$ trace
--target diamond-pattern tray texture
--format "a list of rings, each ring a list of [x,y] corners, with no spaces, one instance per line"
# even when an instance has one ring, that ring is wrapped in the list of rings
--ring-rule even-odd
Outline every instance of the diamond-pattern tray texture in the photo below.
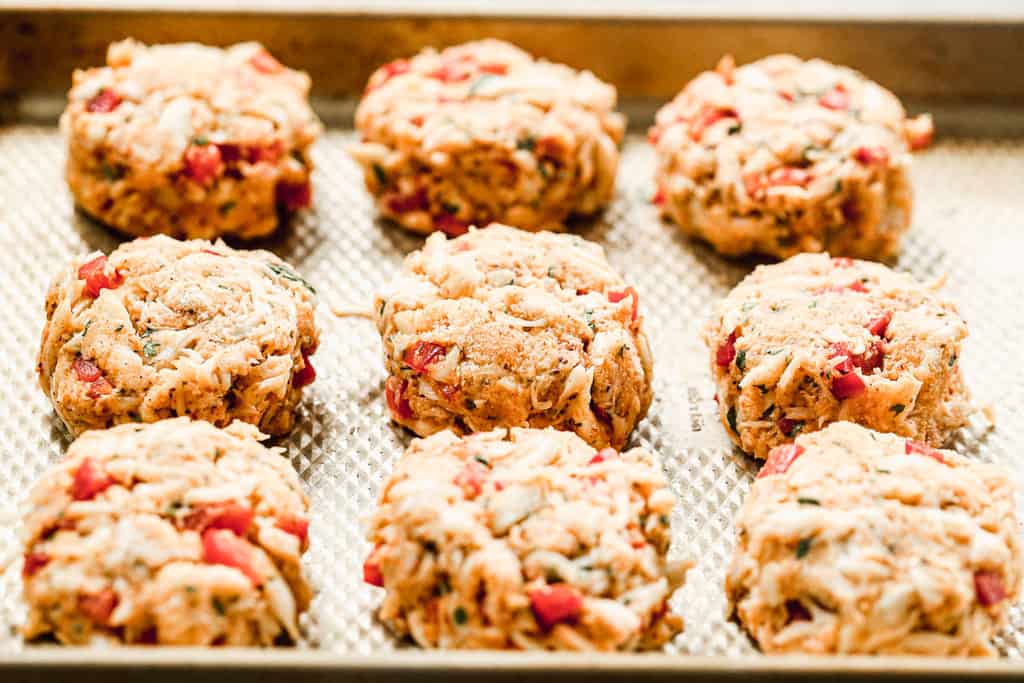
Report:
[[[373,617],[381,592],[361,583],[361,564],[368,548],[362,536],[365,517],[376,503],[377,491],[412,435],[389,423],[382,394],[384,375],[376,330],[365,318],[333,315],[332,310],[370,310],[373,294],[399,269],[403,257],[423,241],[377,218],[356,166],[343,152],[352,132],[332,129],[315,147],[315,206],[271,240],[255,245],[273,250],[303,273],[319,290],[322,345],[315,358],[319,379],[307,390],[295,431],[281,442],[311,495],[312,543],[305,564],[318,595],[303,622],[309,646],[342,655],[379,655],[400,646]],[[752,263],[725,260],[659,221],[651,204],[653,153],[638,135],[625,143],[616,201],[601,220],[575,228],[585,237],[603,244],[611,261],[638,290],[656,364],[655,405],[632,439],[658,454],[679,501],[674,516],[675,552],[694,557],[698,564],[672,604],[686,619],[686,630],[667,649],[669,653],[737,656],[757,653],[745,636],[724,618],[723,575],[734,543],[732,522],[756,471],[755,462],[732,449],[716,418],[705,352],[697,334],[714,304],[751,269]],[[979,404],[993,406],[997,424],[986,432],[984,421],[960,432],[954,446],[964,454],[1023,470],[1013,446],[1024,442],[1024,368],[1019,351],[1024,325],[1020,256],[1024,251],[1020,188],[1024,173],[1024,142],[947,138],[915,160],[916,214],[897,267],[923,279],[948,276],[945,292],[958,303],[971,328],[963,368]],[[0,421],[0,654],[29,648],[16,633],[25,613],[21,603],[19,522],[23,497],[45,467],[61,458],[69,439],[35,381],[35,359],[44,318],[43,298],[51,277],[75,254],[115,248],[119,238],[75,211],[63,180],[64,147],[57,131],[49,126],[15,125],[0,129],[0,237],[4,264],[0,287],[4,311],[0,335],[0,372],[4,381]],[[1007,656],[1019,658],[1024,648],[1024,616],[1016,606],[996,646]]]

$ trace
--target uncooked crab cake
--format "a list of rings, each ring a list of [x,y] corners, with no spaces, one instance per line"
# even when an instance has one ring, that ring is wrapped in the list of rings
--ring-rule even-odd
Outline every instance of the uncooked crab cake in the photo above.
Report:
[[[1024,567],[1015,512],[1015,486],[1009,473],[998,466],[973,462],[951,451],[939,451],[923,443],[841,422],[773,450],[736,519],[737,545],[725,582],[731,609],[766,653],[964,655],[992,654],[991,637],[1007,622],[1007,609],[1018,599]]]
[[[658,648],[682,630],[682,619],[669,610],[668,600],[684,580],[690,561],[668,559],[671,535],[670,518],[675,500],[655,459],[641,448],[619,453],[609,447],[598,451],[573,434],[550,429],[500,429],[459,438],[449,430],[412,443],[385,486],[367,538],[374,546],[364,565],[364,580],[387,591],[378,617],[396,633],[429,648],[544,649],[622,651]]]
[[[736,69],[730,56],[722,60],[715,71],[703,72],[658,113],[649,137],[656,148],[657,161],[655,202],[664,216],[670,218],[686,233],[707,242],[724,255],[735,256],[756,253],[785,258],[797,253],[829,251],[833,254],[880,260],[894,256],[911,219],[912,193],[909,175],[910,151],[930,145],[933,127],[929,115],[910,119],[896,96],[853,70],[816,59],[805,61],[790,55],[776,55]]]
[[[779,264],[761,266],[744,279],[719,305],[704,332],[722,423],[735,445],[759,458],[765,458],[772,447],[792,440],[798,433],[817,430],[829,423],[844,420],[942,446],[973,412],[960,367],[961,345],[969,331],[953,304],[937,295],[936,286],[926,285],[877,263],[805,253]]]
[[[573,235],[525,232],[499,224],[451,240],[438,233],[428,239],[423,249],[407,257],[403,271],[385,295],[378,297],[375,307],[387,372],[386,397],[391,417],[422,437],[447,428],[462,433],[517,426],[548,427],[574,431],[592,445],[621,448],[651,403],[652,360],[638,307],[638,295],[609,265],[600,246]]]
[[[500,222],[531,230],[560,228],[570,215],[595,214],[612,198],[625,117],[615,111],[616,89],[591,73],[537,59],[510,44],[495,40],[482,40],[437,51],[428,49],[409,60],[397,60],[378,69],[371,77],[355,118],[361,141],[350,147],[350,153],[363,168],[366,185],[383,215],[418,233],[439,230],[451,235],[464,233],[468,226]]]
[[[309,76],[283,67],[258,43],[245,43],[222,49],[192,43],[149,46],[130,40],[111,44],[107,54],[107,66],[75,71],[67,108],[60,122],[68,143],[67,180],[77,204],[90,215],[128,235],[166,234],[186,238],[214,238],[225,234],[251,239],[272,233],[279,224],[279,210],[286,213],[311,204],[309,147],[319,135],[321,126],[308,104]]]
[[[258,440],[264,437],[252,426],[239,421],[222,430],[205,422],[179,418],[146,425],[126,425],[86,433],[71,445],[64,460],[51,468],[33,488],[25,521],[24,595],[30,611],[24,634],[30,639],[52,633],[63,644],[84,644],[95,641],[184,645],[268,645],[298,638],[297,617],[307,608],[311,592],[301,572],[300,558],[308,546],[308,504],[295,471],[276,449],[267,449]]]
[[[127,242],[107,256],[95,253],[77,259],[55,278],[46,298],[46,319],[37,368],[42,388],[72,434],[125,422],[149,422],[184,415],[225,426],[236,419],[258,425],[266,433],[277,435],[290,431],[303,387],[314,380],[315,372],[309,358],[316,350],[319,338],[314,319],[315,296],[312,287],[281,259],[266,251],[238,251],[202,240],[178,241],[164,235]]]

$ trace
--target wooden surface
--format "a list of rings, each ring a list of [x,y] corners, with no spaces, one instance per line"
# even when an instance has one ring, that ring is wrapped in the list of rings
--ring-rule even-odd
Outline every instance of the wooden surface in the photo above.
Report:
[[[157,12],[17,11],[0,9],[0,95],[58,93],[67,89],[72,68],[102,63],[107,43],[129,35],[147,42],[197,41],[220,44],[252,39],[263,42],[287,64],[311,72],[318,97],[335,98],[358,95],[375,66],[430,45],[445,45],[487,36],[505,38],[548,58],[591,70],[616,84],[623,98],[667,99],[698,71],[712,67],[723,53],[732,52],[740,63],[776,52],[789,51],[805,56],[818,56],[858,68],[904,97],[1014,103],[1024,98],[1024,69],[1019,68],[1024,49],[1024,29],[1014,24],[935,24],[868,22],[811,22],[695,19],[639,20],[472,17],[393,17],[352,14],[254,14]]]

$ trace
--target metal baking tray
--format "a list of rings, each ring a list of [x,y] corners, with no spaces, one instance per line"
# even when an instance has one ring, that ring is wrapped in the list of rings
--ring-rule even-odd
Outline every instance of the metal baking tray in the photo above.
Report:
[[[657,103],[669,98],[691,77],[729,50],[742,62],[779,50],[815,55],[856,66],[909,100],[914,111],[930,108],[937,118],[938,144],[915,159],[915,222],[897,266],[923,279],[947,277],[946,293],[958,303],[971,328],[963,368],[978,403],[994,408],[995,428],[980,421],[959,433],[954,446],[963,453],[1024,471],[1017,454],[1024,437],[1024,366],[1018,360],[1024,325],[1020,253],[1024,252],[1024,76],[1018,68],[1024,30],[1001,14],[981,23],[932,15],[905,24],[870,16],[795,22],[769,16],[716,18],[687,14],[663,2],[658,17],[630,17],[628,3],[604,16],[591,10],[586,17],[454,12],[433,1],[418,15],[395,16],[361,6],[348,12],[336,3],[315,2],[252,14],[111,11],[83,8],[61,11],[0,7],[0,242],[5,256],[0,296],[6,307],[0,332],[0,371],[5,382],[0,416],[0,682],[71,675],[81,680],[142,679],[232,680],[264,675],[275,681],[337,679],[566,678],[685,678],[692,680],[893,677],[905,680],[973,675],[992,679],[1024,676],[1024,611],[1017,605],[995,643],[1004,657],[988,661],[860,658],[764,657],[726,616],[722,582],[733,544],[732,521],[756,473],[757,463],[733,450],[717,420],[705,350],[697,336],[714,303],[750,271],[752,262],[725,260],[659,221],[651,205],[653,156],[642,135]],[[633,126],[624,145],[615,202],[601,219],[572,228],[604,246],[611,261],[638,290],[655,360],[655,403],[631,441],[658,454],[679,501],[673,518],[675,552],[696,558],[697,565],[671,604],[686,620],[686,631],[661,653],[638,655],[576,655],[560,653],[424,652],[395,641],[373,617],[381,594],[361,581],[364,517],[375,505],[378,489],[412,436],[389,422],[383,400],[383,370],[377,333],[368,320],[331,312],[368,310],[374,294],[423,241],[377,218],[356,166],[346,155],[354,101],[375,65],[431,44],[443,45],[483,36],[507,38],[536,53],[594,71],[618,85]],[[43,320],[43,297],[51,277],[74,254],[115,248],[119,238],[75,211],[63,181],[63,145],[55,124],[73,67],[101,63],[107,42],[129,35],[148,42],[261,40],[287,64],[311,71],[316,105],[329,129],[313,150],[315,206],[274,237],[258,243],[295,265],[320,291],[318,380],[305,394],[295,432],[281,441],[311,496],[312,540],[305,567],[318,594],[302,623],[307,639],[295,650],[96,649],[24,644],[16,631],[25,616],[20,593],[20,505],[30,484],[67,449],[68,438],[37,384],[34,367]]]

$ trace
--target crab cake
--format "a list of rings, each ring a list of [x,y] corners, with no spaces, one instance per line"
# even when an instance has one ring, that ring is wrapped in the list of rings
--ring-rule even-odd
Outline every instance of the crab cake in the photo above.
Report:
[[[652,398],[652,361],[638,308],[638,295],[609,265],[600,246],[573,235],[525,232],[499,224],[450,240],[440,233],[430,237],[422,250],[411,254],[388,294],[377,299],[375,308],[387,372],[386,397],[392,419],[423,436],[448,428],[460,434],[514,426],[547,427],[573,431],[595,447],[622,447],[633,429],[646,413]]]
[[[616,89],[587,72],[537,59],[510,44],[495,40],[482,40],[437,51],[428,49],[409,60],[397,60],[378,69],[371,77],[355,118],[361,141],[349,150],[364,171],[366,184],[382,214],[414,232],[427,233],[438,230],[454,236],[466,232],[467,226],[501,222],[529,230],[558,229],[570,215],[596,214],[612,199],[625,118],[615,111]]]
[[[278,225],[280,211],[289,212],[311,204],[309,148],[322,129],[308,104],[309,76],[283,67],[258,43],[245,43],[222,49],[192,43],[149,46],[130,40],[111,44],[107,54],[107,66],[76,71],[61,125],[68,143],[67,182],[78,205],[90,215],[128,235],[166,234],[184,238],[208,238],[230,235],[248,239],[270,234]]]
[[[659,465],[650,454],[638,448],[620,454],[608,447],[597,452],[574,434],[549,429],[501,429],[460,438],[448,431],[412,443],[385,486],[367,538],[374,546],[364,565],[364,581],[386,589],[379,617],[393,631],[429,648],[538,649],[621,651],[658,648],[682,630],[682,619],[670,611],[667,602],[684,580],[691,563],[667,559],[671,536],[670,517],[675,501]]]
[[[237,419],[257,425],[268,434],[280,435],[290,430],[303,387],[316,377],[309,359],[318,346],[318,333],[314,320],[315,295],[311,286],[275,255],[262,251],[242,251],[200,240],[181,242],[162,235],[125,243],[107,257],[97,253],[78,258],[55,278],[46,298],[46,319],[37,368],[41,386],[72,434],[126,422],[151,422],[185,414],[223,427]]]
[[[878,260],[894,256],[911,221],[912,193],[909,175],[910,151],[930,145],[933,126],[927,114],[910,120],[895,95],[853,70],[816,59],[805,61],[790,55],[776,55],[736,69],[730,56],[722,60],[715,71],[703,72],[658,113],[649,137],[657,153],[655,204],[687,234],[707,242],[724,255],[735,256],[756,253],[783,258],[802,252],[822,252]]]
[[[300,569],[300,557],[308,546],[307,501],[295,472],[277,450],[260,445],[261,435],[253,426],[237,422],[222,430],[202,421],[179,418],[146,425],[126,425],[86,433],[71,445],[64,461],[52,467],[32,489],[25,525],[26,540],[22,575],[29,616],[24,635],[29,639],[51,633],[64,644],[86,644],[95,640],[176,645],[266,645],[299,638],[297,618],[307,607],[311,593]]]
[[[737,447],[762,459],[772,447],[790,441],[797,433],[817,430],[834,421],[844,420],[942,446],[973,412],[959,365],[962,343],[969,331],[953,304],[939,297],[934,286],[927,286],[880,264],[818,254],[803,254],[779,264],[758,267],[721,302],[704,332],[723,425]]]
[[[726,592],[735,615],[766,653],[949,655],[993,655],[989,640],[1007,621],[1007,611],[1021,592],[1022,556],[1015,510],[1015,488],[1009,472],[997,466],[973,462],[950,451],[938,451],[923,443],[841,422],[773,449],[736,520],[737,545],[726,579]]]

